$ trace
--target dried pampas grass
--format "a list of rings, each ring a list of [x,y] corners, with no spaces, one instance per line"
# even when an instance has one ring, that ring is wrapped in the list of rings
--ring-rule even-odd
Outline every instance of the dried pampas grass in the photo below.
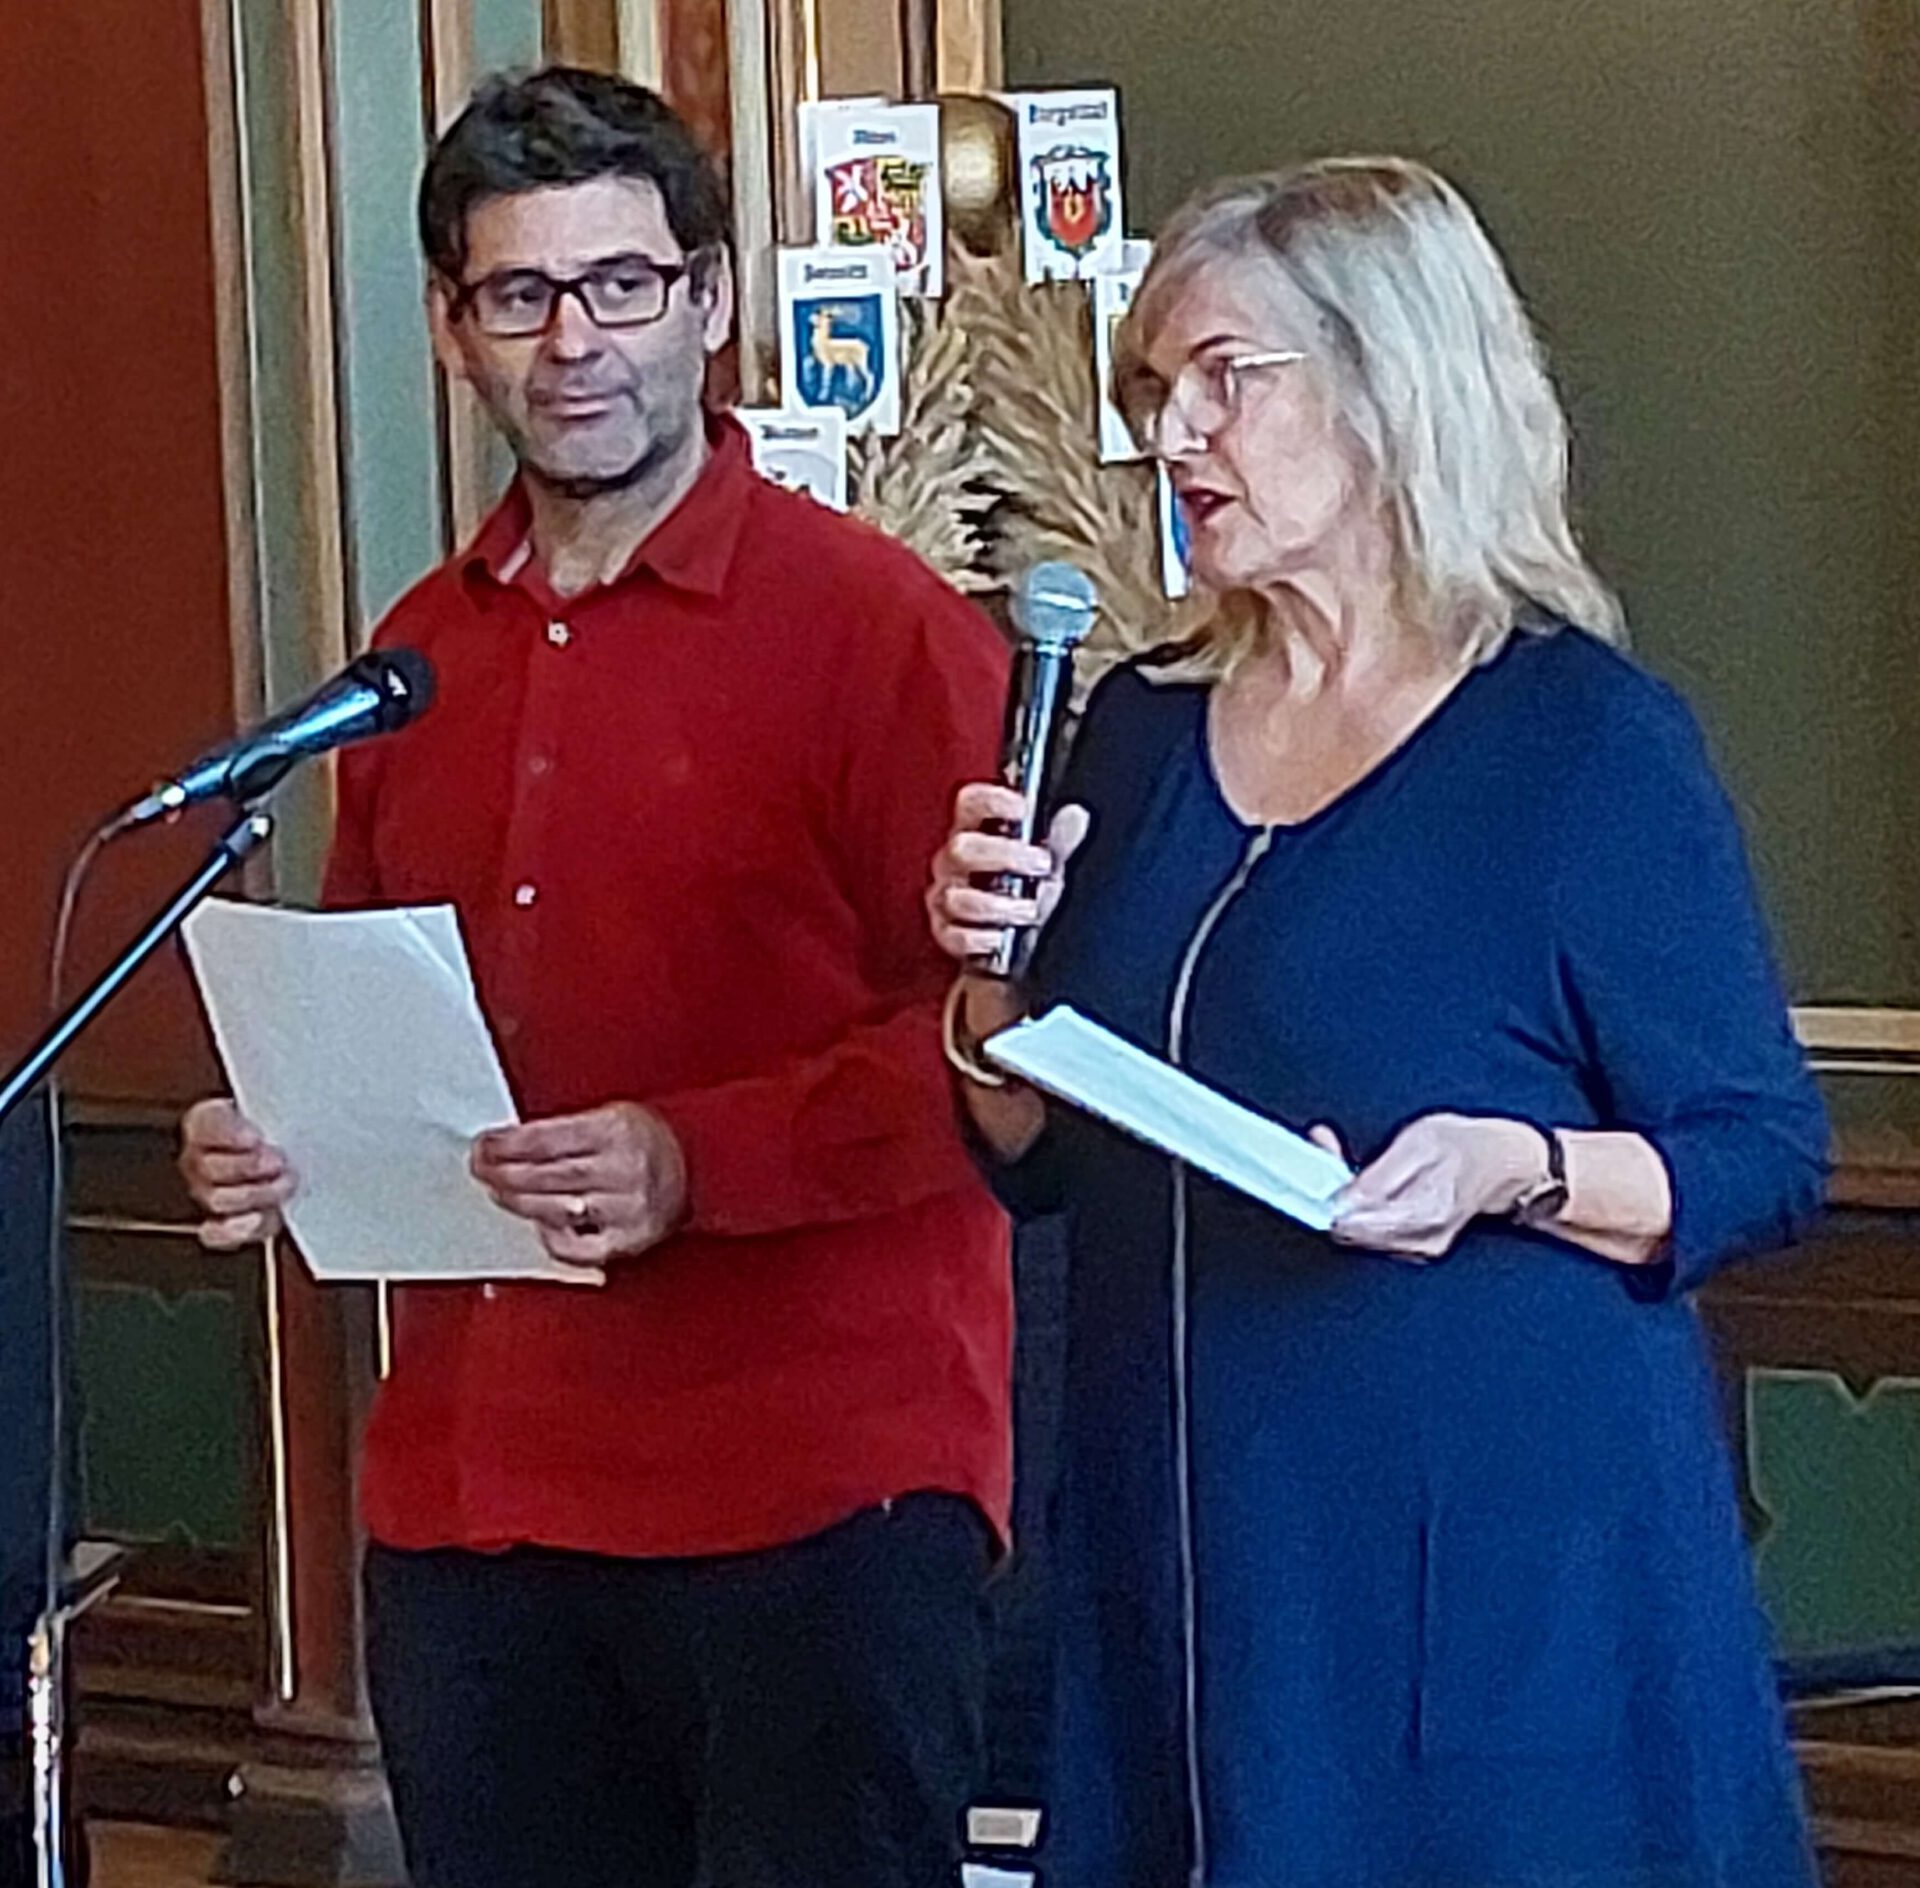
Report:
[[[995,585],[983,525],[995,502],[988,480],[988,459],[978,414],[971,345],[965,326],[953,319],[951,306],[911,299],[903,304],[903,403],[901,432],[890,440],[867,436],[849,442],[855,511],[906,544],[962,591],[982,593]]]
[[[1081,693],[1115,662],[1187,632],[1196,606],[1172,604],[1163,593],[1154,476],[1147,464],[1100,462],[1089,295],[1084,284],[1026,285],[1016,257],[978,257],[957,248],[949,257],[948,290],[942,303],[906,302],[903,430],[891,440],[861,439],[851,445],[856,511],[910,546],[958,587],[975,593],[1008,591],[1034,563],[1059,559],[1085,570],[1101,601],[1101,617],[1079,663]]]
[[[1012,264],[984,264],[969,285],[977,294],[971,315],[985,452],[1000,502],[991,521],[990,552],[996,579],[1010,586],[1034,563],[1058,558],[1085,570],[1101,601],[1101,617],[1078,666],[1083,690],[1114,663],[1164,640],[1175,631],[1175,608],[1161,586],[1154,478],[1150,467],[1136,463],[1104,464],[1100,461],[1091,315],[1086,286],[1069,282],[1027,287]]]

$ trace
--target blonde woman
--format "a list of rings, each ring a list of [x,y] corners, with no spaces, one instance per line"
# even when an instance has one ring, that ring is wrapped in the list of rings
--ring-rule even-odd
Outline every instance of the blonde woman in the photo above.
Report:
[[[1064,1585],[1051,1882],[1092,1888],[1807,1888],[1814,1877],[1690,1291],[1727,1260],[1788,1244],[1821,1199],[1826,1125],[1792,1036],[1735,820],[1684,705],[1621,653],[1622,616],[1567,526],[1565,421],[1504,266],[1457,191],[1414,163],[1352,160],[1213,188],[1174,219],[1121,338],[1116,390],[1141,440],[1171,468],[1214,614],[1195,639],[1116,672],[1088,706],[1064,813],[1043,851],[995,836],[1007,792],[968,788],[928,896],[935,936],[964,965],[1012,926],[1046,925],[1024,990],[966,976],[949,1019],[967,1105],[1016,1205],[1068,1210],[1073,1252],[1058,1554]],[[1358,1170],[1321,1237],[993,1074],[978,1041],[1024,1009],[1064,1001],[1257,1108],[1343,1147]],[[980,875],[1012,870],[1044,881],[1031,904],[979,889]]]

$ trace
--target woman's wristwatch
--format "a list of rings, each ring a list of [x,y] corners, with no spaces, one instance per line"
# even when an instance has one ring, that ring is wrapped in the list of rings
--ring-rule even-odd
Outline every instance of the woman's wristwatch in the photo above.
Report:
[[[1523,1226],[1549,1226],[1565,1208],[1569,1195],[1564,1141],[1556,1129],[1542,1126],[1537,1129],[1547,1145],[1546,1174],[1526,1187],[1511,1209],[1511,1217]]]

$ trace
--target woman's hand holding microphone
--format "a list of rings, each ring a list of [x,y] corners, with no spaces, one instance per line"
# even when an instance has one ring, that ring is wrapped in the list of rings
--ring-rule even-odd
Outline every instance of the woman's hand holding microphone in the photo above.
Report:
[[[1037,930],[1049,920],[1063,893],[1065,866],[1088,832],[1089,817],[1084,807],[1066,806],[1054,817],[1045,845],[1028,844],[1015,836],[1027,810],[1020,793],[997,783],[977,783],[962,788],[956,800],[953,830],[935,860],[926,902],[935,943],[965,968],[975,968],[994,953],[1009,929]],[[979,881],[1006,877],[1027,882],[1031,897],[983,887]]]
[[[1017,837],[1027,809],[1021,793],[995,782],[965,786],[957,797],[952,831],[934,860],[926,904],[931,933],[939,946],[962,970],[948,1013],[949,1055],[967,1079],[964,1092],[977,1127],[1003,1159],[1017,1159],[1044,1127],[1044,1104],[1034,1090],[996,1075],[980,1062],[976,1045],[1025,1015],[1025,995],[1017,982],[987,974],[984,968],[1012,931],[1038,932],[1052,916],[1063,894],[1067,864],[1090,830],[1090,817],[1082,806],[1065,806],[1053,819],[1043,846]],[[1018,890],[994,883],[1001,880],[1022,881]]]

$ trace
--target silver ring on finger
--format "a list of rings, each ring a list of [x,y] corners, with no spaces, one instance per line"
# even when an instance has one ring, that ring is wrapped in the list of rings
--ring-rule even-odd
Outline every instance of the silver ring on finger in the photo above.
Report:
[[[586,1197],[574,1196],[565,1201],[565,1207],[568,1229],[579,1237],[591,1237],[605,1230],[603,1222]]]

